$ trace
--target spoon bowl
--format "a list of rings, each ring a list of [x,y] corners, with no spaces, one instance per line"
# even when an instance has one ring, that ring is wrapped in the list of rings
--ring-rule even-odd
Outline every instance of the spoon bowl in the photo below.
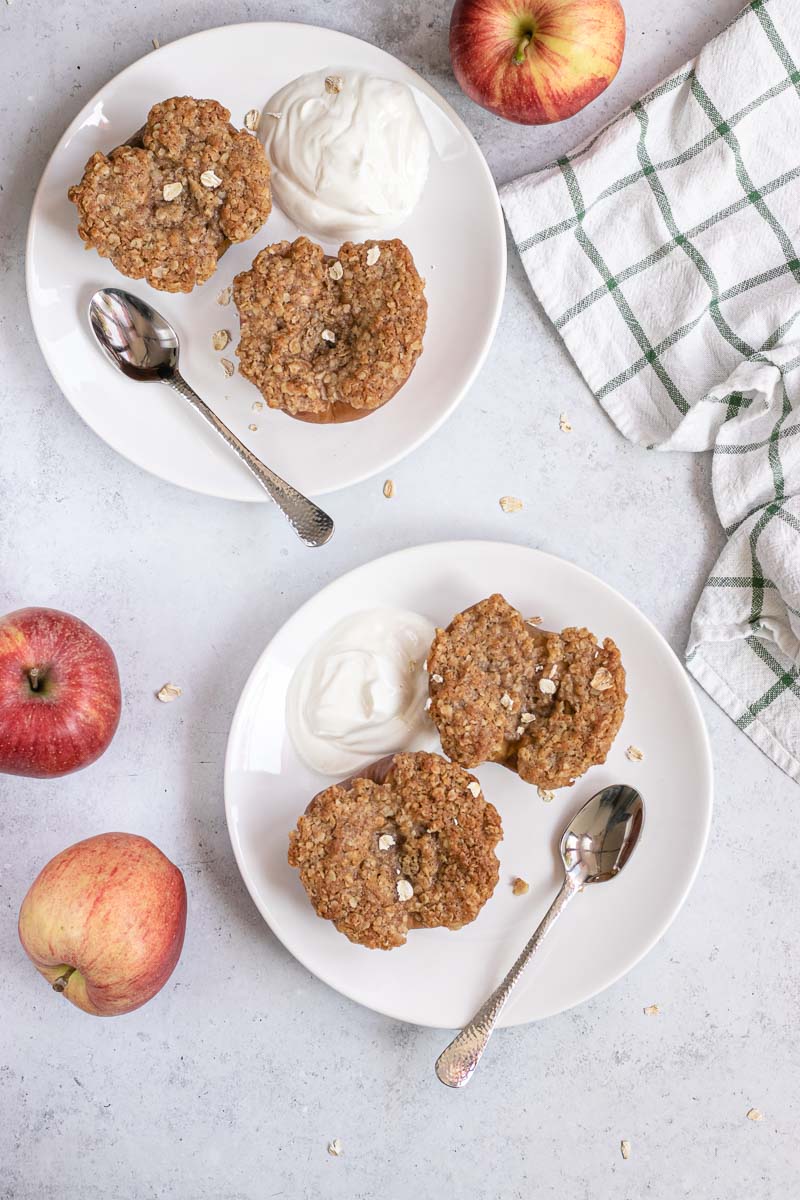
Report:
[[[180,393],[208,423],[235,454],[282,511],[302,541],[309,546],[321,546],[329,540],[335,530],[332,518],[264,464],[225,424],[185,381],[178,368],[180,345],[177,333],[166,318],[140,297],[118,288],[99,289],[91,298],[88,314],[90,326],[100,348],[108,360],[127,377],[138,382],[160,382]]]
[[[582,879],[581,886],[592,883],[606,882],[617,877],[629,859],[641,833],[644,817],[644,806],[640,793],[628,785],[613,785],[603,789],[590,799],[577,813],[563,834],[560,850],[567,873],[579,873]]]
[[[129,378],[146,381],[164,381],[165,375],[177,370],[179,352],[179,339],[174,329],[164,317],[139,297],[116,288],[101,289],[92,296],[89,307],[90,324],[100,347],[111,362]]]

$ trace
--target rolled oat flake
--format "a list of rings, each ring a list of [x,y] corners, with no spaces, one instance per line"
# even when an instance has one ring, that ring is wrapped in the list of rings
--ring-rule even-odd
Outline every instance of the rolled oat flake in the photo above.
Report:
[[[398,899],[402,902],[406,901],[412,898],[413,894],[413,888],[411,884],[407,879],[401,878],[396,882],[396,887]]]

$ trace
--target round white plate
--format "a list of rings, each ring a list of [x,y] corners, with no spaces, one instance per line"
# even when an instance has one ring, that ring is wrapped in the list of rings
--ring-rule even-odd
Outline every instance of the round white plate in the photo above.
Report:
[[[345,995],[377,1011],[416,1024],[452,1028],[465,1023],[506,972],[555,895],[560,882],[558,843],[565,823],[592,794],[610,783],[628,782],[642,791],[646,808],[642,840],[619,879],[589,889],[568,909],[504,1012],[500,1024],[513,1025],[552,1015],[592,997],[634,966],[664,933],[683,903],[702,858],[712,815],[712,770],[707,736],[688,677],[666,642],[640,612],[609,587],[572,564],[537,551],[508,544],[468,541],[413,547],[370,563],[335,581],[304,605],[275,636],[254,667],[234,716],[226,757],[225,794],[228,826],[239,869],[260,912],[289,951],[315,975]],[[287,865],[288,833],[312,796],[334,780],[312,773],[297,758],[285,729],[285,697],[291,675],[309,646],[344,615],[382,604],[417,610],[438,625],[495,590],[528,615],[541,615],[545,629],[585,624],[599,637],[612,636],[619,646],[627,672],[629,697],[624,724],[607,760],[545,804],[534,789],[497,764],[477,770],[486,796],[497,806],[504,826],[498,886],[474,923],[456,932],[441,929],[412,931],[405,946],[384,953],[354,945],[312,910],[295,871]],[[530,882],[529,895],[513,897],[510,882],[518,875]],[[624,750],[632,743],[644,750],[643,762],[628,762]]]
[[[421,77],[380,49],[342,33],[299,24],[255,23],[209,30],[170,44],[134,63],[103,88],[75,119],[57,146],[44,173],[34,201],[27,244],[27,289],[34,327],[45,359],[61,390],[92,429],[119,453],[164,479],[206,494],[240,500],[266,500],[264,493],[230,451],[180,397],[161,386],[129,382],[101,357],[90,332],[86,313],[89,297],[100,286],[120,286],[142,295],[172,322],[182,339],[181,369],[192,385],[256,454],[305,493],[318,495],[351,485],[383,470],[414,449],[440,426],[469,388],[490,347],[499,316],[506,272],[505,236],[497,192],[483,156],[463,122]],[[252,411],[259,391],[240,376],[226,380],[210,338],[220,326],[232,332],[231,356],[239,335],[236,308],[218,306],[216,297],[266,244],[298,236],[299,231],[277,207],[256,237],[227,251],[210,281],[187,296],[157,292],[141,281],[128,280],[94,252],[86,252],[77,234],[77,211],[66,195],[94,150],[110,151],[141,126],[152,103],[181,93],[218,99],[230,109],[233,123],[240,126],[248,109],[261,108],[281,85],[301,74],[322,68],[356,66],[405,83],[413,89],[432,139],[431,171],[416,212],[397,231],[411,250],[426,284],[429,315],[423,353],[406,385],[386,407],[359,421],[337,426],[312,426],[275,411]]]

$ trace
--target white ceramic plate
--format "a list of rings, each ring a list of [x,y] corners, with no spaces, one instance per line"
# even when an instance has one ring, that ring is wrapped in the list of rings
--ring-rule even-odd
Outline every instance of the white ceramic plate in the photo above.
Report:
[[[495,186],[477,144],[456,114],[421,77],[382,50],[339,32],[299,24],[254,23],[209,30],[170,44],[138,61],[105,86],[75,119],[57,146],[44,173],[33,206],[27,246],[27,286],[32,319],[43,354],[59,386],[81,416],[113,449],[161,478],[209,495],[242,500],[265,500],[265,495],[238,461],[181,398],[158,385],[139,385],[120,376],[101,356],[91,337],[86,315],[89,297],[100,286],[122,286],[143,296],[172,321],[182,339],[181,367],[187,379],[262,459],[309,495],[343,488],[386,469],[433,433],[465,394],[487,354],[497,324],[505,282],[506,258],[504,228]],[[231,110],[233,124],[241,125],[248,109],[261,108],[280,86],[308,70],[348,66],[361,67],[412,86],[432,139],[430,176],[414,214],[396,231],[409,246],[426,284],[429,314],[424,351],[407,384],[387,406],[365,419],[339,426],[315,426],[293,420],[278,411],[252,412],[260,393],[241,376],[226,380],[210,339],[216,328],[227,327],[238,342],[236,308],[217,306],[216,296],[266,243],[297,237],[299,230],[276,208],[256,238],[227,250],[213,279],[189,295],[171,295],[121,276],[109,262],[85,250],[77,234],[77,211],[65,196],[94,150],[110,151],[141,126],[152,103],[181,93],[218,99]]]
[[[347,996],[379,1012],[420,1025],[453,1028],[466,1022],[508,969],[552,899],[560,883],[557,847],[565,823],[590,796],[609,783],[628,782],[643,792],[646,808],[643,838],[619,879],[590,889],[569,908],[503,1014],[500,1024],[515,1025],[554,1014],[592,997],[634,966],[666,931],[688,893],[705,849],[712,807],[712,771],[707,736],[688,677],[667,644],[643,615],[611,588],[570,563],[530,549],[508,544],[463,541],[416,547],[379,559],[340,578],[308,602],[284,625],[257,662],[236,709],[226,754],[225,792],[228,827],[240,871],[261,914],[291,953],[318,977]],[[624,723],[605,765],[594,768],[549,803],[505,768],[491,764],[477,770],[485,793],[501,812],[500,883],[475,922],[459,931],[423,930],[410,932],[406,945],[385,953],[354,945],[312,911],[296,872],[287,865],[288,833],[312,796],[333,780],[314,774],[297,759],[284,725],[286,690],[294,669],[312,642],[346,614],[379,605],[394,605],[418,611],[439,625],[493,591],[499,591],[526,614],[542,616],[546,629],[585,624],[599,637],[612,636],[621,649],[630,694]],[[530,882],[530,894],[515,898],[510,883],[518,875]],[[629,762],[624,753],[630,743],[644,750],[643,762]]]

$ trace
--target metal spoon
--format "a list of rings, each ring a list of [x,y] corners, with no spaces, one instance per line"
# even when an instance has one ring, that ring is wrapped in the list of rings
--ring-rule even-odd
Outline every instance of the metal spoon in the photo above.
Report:
[[[160,382],[180,393],[209,423],[240,459],[285,515],[305,545],[316,547],[327,543],[334,530],[333,521],[328,515],[265,465],[252,453],[189,386],[178,371],[179,345],[178,335],[166,319],[142,299],[121,289],[110,288],[96,291],[89,304],[90,325],[101,348],[110,361],[126,376],[137,381]]]
[[[636,846],[643,825],[644,807],[641,795],[633,787],[614,785],[601,790],[581,808],[565,831],[561,843],[560,850],[565,869],[565,879],[559,892],[545,916],[503,981],[470,1021],[439,1056],[435,1066],[437,1076],[442,1083],[454,1088],[464,1087],[469,1081],[487,1045],[497,1020],[517,982],[555,922],[572,899],[588,884],[606,882],[619,874]]]

